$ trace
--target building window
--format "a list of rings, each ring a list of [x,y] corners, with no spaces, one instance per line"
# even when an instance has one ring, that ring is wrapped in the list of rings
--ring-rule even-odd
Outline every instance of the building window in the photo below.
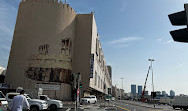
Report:
[[[101,88],[102,90],[103,83],[101,78]]]
[[[99,62],[101,62],[101,51],[102,51],[100,47],[99,49]]]
[[[49,46],[50,45],[47,44],[39,46],[39,54],[44,55],[48,54],[49,52]]]
[[[99,53],[99,41],[96,37],[96,54],[98,57]]]
[[[97,72],[95,70],[95,87],[97,84]]]
[[[71,39],[69,38],[65,39],[62,39],[61,42],[61,54],[69,55],[70,57],[71,53],[71,48],[72,44],[71,43]]]
[[[100,88],[100,76],[98,76],[98,88]]]

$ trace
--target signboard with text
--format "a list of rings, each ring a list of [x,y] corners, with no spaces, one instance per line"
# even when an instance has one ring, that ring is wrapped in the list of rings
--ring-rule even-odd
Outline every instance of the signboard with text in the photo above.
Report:
[[[91,67],[90,78],[93,78],[93,74],[94,62],[94,54],[91,54]]]
[[[36,88],[38,89],[41,88],[44,90],[60,90],[60,85],[48,84],[36,84],[35,87]]]

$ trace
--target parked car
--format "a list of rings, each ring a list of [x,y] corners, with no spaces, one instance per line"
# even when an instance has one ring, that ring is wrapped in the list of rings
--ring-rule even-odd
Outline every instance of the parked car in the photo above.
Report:
[[[48,106],[47,102],[42,100],[36,99],[31,99],[28,94],[23,95],[25,96],[28,101],[30,105],[30,111],[35,111],[44,110],[48,108]],[[8,102],[8,109],[10,109],[11,105],[11,101],[13,100],[14,96],[16,96],[20,94],[18,93],[7,93],[6,95],[6,99]]]
[[[0,109],[3,111],[7,110],[8,104],[8,103],[5,98],[4,93],[3,95],[2,91],[0,91]]]
[[[97,101],[97,100],[96,96],[92,95],[91,96],[87,96],[83,98],[81,98],[81,103],[96,103]]]
[[[63,102],[59,100],[51,99],[46,95],[40,95],[39,94],[38,99],[46,101],[48,103],[48,107],[49,109],[54,111],[54,110],[63,108]]]
[[[115,99],[115,97],[112,97],[111,100],[114,101]]]

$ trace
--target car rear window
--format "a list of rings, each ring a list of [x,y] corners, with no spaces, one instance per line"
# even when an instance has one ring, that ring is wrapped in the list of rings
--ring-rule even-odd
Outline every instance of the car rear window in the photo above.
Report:
[[[86,98],[91,98],[89,97],[83,97]]]
[[[17,95],[8,95],[9,100],[10,99],[12,99],[15,98],[13,97]]]

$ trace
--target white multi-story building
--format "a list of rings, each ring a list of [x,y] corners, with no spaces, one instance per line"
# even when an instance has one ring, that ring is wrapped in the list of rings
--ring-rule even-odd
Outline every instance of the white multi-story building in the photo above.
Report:
[[[111,71],[110,67],[107,67],[107,64],[104,58],[104,54],[102,48],[99,35],[97,31],[97,27],[94,15],[94,13],[86,14],[77,14],[70,6],[70,5],[58,0],[21,0],[19,7],[15,29],[12,43],[7,72],[5,79],[5,82],[12,88],[22,87],[26,89],[34,95],[36,88],[43,88],[43,92],[48,95],[52,98],[58,98],[64,100],[69,100],[74,97],[74,96],[71,84],[71,74],[80,72],[81,76],[81,82],[83,86],[80,90],[81,90],[81,96],[91,95],[89,94],[96,95],[99,99],[111,91],[108,91],[112,84],[111,77]]]

